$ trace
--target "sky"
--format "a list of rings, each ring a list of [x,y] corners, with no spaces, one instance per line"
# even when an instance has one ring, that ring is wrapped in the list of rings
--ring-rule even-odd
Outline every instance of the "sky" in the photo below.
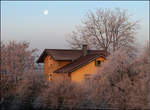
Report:
[[[68,34],[75,30],[75,27],[81,24],[81,21],[85,16],[88,11],[92,11],[95,12],[97,8],[111,8],[109,9],[120,8],[121,10],[125,9],[129,12],[127,13],[132,15],[132,20],[140,20],[140,28],[137,32],[137,40],[140,44],[144,44],[145,42],[149,40],[149,1],[69,1],[71,2],[65,1],[2,1],[1,4],[1,39],[3,42],[7,42],[12,40],[19,41],[26,41],[30,42],[30,47],[33,48],[37,48],[41,51],[42,51],[46,48],[51,48],[49,49],[57,48],[55,49],[62,48],[68,48],[68,43],[67,45],[66,39],[68,39]]]

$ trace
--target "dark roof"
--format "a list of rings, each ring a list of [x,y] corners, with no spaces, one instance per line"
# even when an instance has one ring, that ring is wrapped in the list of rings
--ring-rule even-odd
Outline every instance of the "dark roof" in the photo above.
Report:
[[[70,73],[74,71],[79,68],[80,68],[85,65],[89,63],[97,58],[101,56],[101,57],[105,58],[105,56],[96,54],[88,54],[90,55],[82,56],[71,63],[68,64],[54,71],[54,73]]]
[[[37,61],[37,63],[43,63],[45,58],[47,55],[51,56],[54,60],[61,61],[73,61],[77,59],[81,56],[82,56],[83,52],[83,50],[76,50],[62,49],[45,49]],[[88,54],[92,54],[105,55],[109,53],[105,53],[107,52],[103,50],[88,50]]]

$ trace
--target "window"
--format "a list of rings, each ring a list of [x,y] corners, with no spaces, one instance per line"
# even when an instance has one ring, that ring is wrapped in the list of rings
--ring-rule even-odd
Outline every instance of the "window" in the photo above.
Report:
[[[85,79],[86,80],[90,80],[91,79],[91,75],[90,74],[86,74],[84,75]]]
[[[68,73],[68,78],[70,82],[71,80],[71,75],[72,74]]]
[[[52,73],[50,73],[49,76],[49,80],[52,81],[53,77]]]
[[[101,61],[100,60],[96,60],[95,62],[95,66],[100,66],[101,65]]]

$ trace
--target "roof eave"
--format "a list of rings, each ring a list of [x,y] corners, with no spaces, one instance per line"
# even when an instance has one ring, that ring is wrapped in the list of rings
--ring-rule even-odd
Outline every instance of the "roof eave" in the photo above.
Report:
[[[42,58],[42,56],[43,58],[46,53],[46,50],[48,49],[45,49],[40,56],[36,61],[36,63],[43,63]]]

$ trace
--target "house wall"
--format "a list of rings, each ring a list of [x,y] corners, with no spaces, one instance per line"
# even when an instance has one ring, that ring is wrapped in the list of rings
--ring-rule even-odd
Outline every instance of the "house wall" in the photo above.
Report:
[[[91,62],[88,64],[76,70],[69,75],[68,73],[54,73],[52,72],[59,68],[69,63],[72,63],[68,61],[57,61],[53,60],[50,56],[47,56],[44,61],[44,76],[46,80],[51,80],[51,78],[57,80],[63,77],[63,78],[67,79],[71,79],[71,81],[76,82],[82,82],[85,78],[85,74],[89,74],[91,75],[95,74],[100,66],[95,66],[95,60]],[[96,59],[97,60],[105,61],[104,60],[104,58],[100,57]],[[53,76],[51,77],[50,78],[50,73]]]
[[[100,69],[100,66],[95,66],[95,60],[94,61],[93,61],[86,65],[78,69],[71,73],[71,81],[76,82],[82,82],[85,78],[85,74],[89,74],[92,75],[96,73],[99,67]],[[96,59],[97,60],[105,61],[104,60],[104,58],[100,57]]]
[[[52,79],[50,78],[55,79],[59,77],[66,77],[69,75],[67,74],[60,74],[54,73],[52,72],[59,68],[71,62],[69,61],[57,61],[53,60],[50,56],[47,56],[44,61],[44,77],[46,80],[50,80]],[[50,77],[50,73],[52,76],[53,77]]]

